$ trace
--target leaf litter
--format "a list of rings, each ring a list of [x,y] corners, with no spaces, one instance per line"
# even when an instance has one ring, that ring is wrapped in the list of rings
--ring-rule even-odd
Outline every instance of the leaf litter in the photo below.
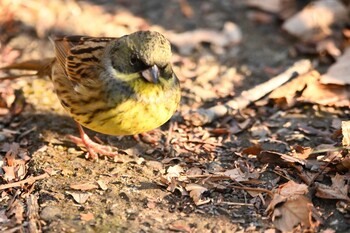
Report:
[[[69,34],[85,34],[93,36],[120,36],[136,30],[157,30],[165,34],[174,45],[174,69],[181,81],[183,94],[182,105],[169,124],[162,128],[158,145],[149,146],[126,137],[115,140],[98,135],[102,140],[122,147],[129,151],[126,162],[119,164],[104,159],[96,164],[86,160],[64,139],[65,135],[74,133],[74,124],[65,119],[46,79],[22,79],[0,81],[0,136],[1,150],[0,159],[1,191],[0,230],[27,230],[47,231],[69,229],[73,231],[85,231],[90,227],[136,231],[223,232],[248,231],[257,232],[263,229],[287,231],[325,231],[345,230],[347,224],[331,225],[331,221],[349,221],[348,208],[349,137],[347,123],[349,114],[348,51],[345,44],[348,39],[344,4],[339,1],[318,1],[299,8],[295,1],[273,0],[269,4],[258,1],[213,4],[209,2],[174,1],[165,6],[156,1],[149,1],[161,5],[150,13],[124,1],[116,2],[117,10],[109,3],[93,4],[86,2],[67,1],[67,6],[61,7],[60,1],[48,1],[45,8],[35,0],[22,3],[2,2],[7,17],[0,16],[0,23],[8,34],[1,36],[0,66],[10,65],[17,59],[24,60],[53,56],[47,44],[40,42],[53,29]],[[289,41],[275,29],[280,27],[296,37],[297,42]],[[306,17],[321,11],[329,16],[318,22]],[[296,66],[292,63],[312,54],[312,61],[305,60],[304,65]],[[239,9],[240,17],[230,17],[232,9]],[[55,207],[55,215],[48,217],[43,213]],[[160,11],[164,12],[164,24],[152,20],[160,18]],[[22,44],[29,39],[34,42],[25,49]],[[274,23],[276,17],[285,22],[280,26]],[[12,71],[1,71],[1,76],[12,75]],[[85,22],[92,16],[96,21],[90,25]],[[271,37],[264,32],[264,28],[274,32]],[[174,13],[181,24],[173,22]],[[254,37],[261,38],[262,43],[255,41]],[[270,43],[272,48],[261,49]],[[22,27],[22,36],[16,37]],[[134,14],[135,10],[146,14]]]

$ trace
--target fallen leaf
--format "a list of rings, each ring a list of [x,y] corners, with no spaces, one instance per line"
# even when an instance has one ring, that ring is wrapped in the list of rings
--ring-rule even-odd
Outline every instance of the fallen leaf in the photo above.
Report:
[[[338,58],[335,64],[332,65],[325,74],[321,76],[320,81],[323,84],[330,84],[345,85],[349,85],[350,83],[349,72],[350,74],[350,65],[349,67],[350,61],[350,47],[349,47],[344,51],[343,55]]]
[[[346,107],[350,106],[350,86],[330,84],[326,85],[322,84],[318,81],[313,82],[309,82],[307,86],[298,100],[305,102],[314,103],[327,106]]]
[[[293,181],[290,181],[280,186],[277,189],[273,191],[273,198],[270,203],[266,211],[270,212],[272,216],[272,220],[276,228],[282,231],[291,231],[296,226],[300,224],[307,227],[314,225],[311,218],[313,205],[312,204],[308,197],[304,195],[308,193],[308,187],[304,184],[298,184]]]
[[[291,34],[299,38],[304,41],[316,41],[324,38],[332,33],[330,26],[335,23],[346,22],[348,19],[347,10],[345,6],[339,1],[329,0],[320,0],[318,1],[314,1],[306,6],[303,10],[294,15],[284,22],[282,28]],[[318,16],[322,15],[322,17]]]
[[[236,168],[234,169],[228,170],[224,172],[225,177],[226,176],[227,176],[231,177],[229,178],[237,182],[240,182],[249,180],[249,177],[243,172],[242,172],[240,168]]]
[[[193,183],[189,183],[191,184],[187,184],[185,188],[186,188],[187,191],[189,191],[189,194],[192,199],[196,205],[201,205],[207,203],[208,203],[209,200],[202,200],[201,197],[202,193],[203,193],[208,190],[208,189],[200,185]]]
[[[317,43],[316,51],[320,54],[322,55],[327,54],[331,55],[334,58],[336,58],[340,56],[341,55],[341,51],[340,50],[335,43],[335,41],[330,39],[326,39]],[[328,83],[323,83],[326,84]],[[337,84],[339,83],[334,83]]]
[[[292,164],[293,163],[298,163],[302,165],[305,165],[305,161],[301,159],[297,158],[294,157],[286,154],[280,153],[273,151],[261,151],[260,155],[259,153],[257,157],[257,158],[259,162],[269,164],[277,164],[281,166],[288,166]]]
[[[239,43],[242,39],[242,33],[240,29],[237,25],[232,22],[227,22],[224,24],[224,28],[222,32],[206,29],[197,29],[193,31],[189,31],[181,33],[167,33],[167,37],[171,43],[178,47],[179,50],[182,55],[186,55],[191,53],[195,48],[199,44],[203,42],[207,42],[219,47],[223,47]]]
[[[89,212],[85,214],[84,213],[80,213],[80,218],[82,221],[86,221],[87,222],[93,220],[94,220],[94,216],[93,213]]]
[[[271,133],[271,132],[267,126],[262,124],[257,124],[253,126],[250,130],[253,137],[255,137],[260,138],[258,139],[264,138],[270,135]]]
[[[186,232],[190,233],[191,232],[191,228],[188,226],[187,225],[185,222],[181,221],[177,221],[175,222],[174,222],[168,225],[168,229],[173,232],[183,232],[187,233]]]
[[[277,105],[282,108],[293,106],[296,102],[297,94],[301,92],[307,87],[308,83],[315,82],[319,79],[320,75],[318,71],[314,70],[302,75],[301,75],[287,83],[277,88],[269,94],[269,98],[274,100]]]
[[[191,168],[186,171],[186,175],[200,175],[204,172],[201,171],[203,170],[197,167],[193,167]]]
[[[89,183],[84,183],[80,184],[71,184],[70,187],[71,188],[75,190],[81,190],[83,191],[96,189],[99,187],[95,184]]]
[[[257,145],[254,145],[250,147],[248,147],[242,150],[242,154],[247,155],[258,155],[262,150],[262,148],[260,144],[255,144]]]
[[[258,0],[245,0],[244,3],[248,6],[258,8],[264,11],[266,11],[272,13],[277,14],[283,18],[285,19],[295,13],[296,9],[296,2],[293,0],[266,0],[262,1]]]
[[[87,193],[83,193],[69,192],[67,191],[66,193],[72,196],[75,201],[80,204],[84,204],[87,201],[91,194]]]
[[[316,189],[316,193],[315,195],[320,198],[327,199],[336,199],[350,201],[350,199],[348,196],[349,186],[346,182],[346,177],[338,174],[331,178],[332,182],[332,185],[330,186],[316,182],[315,181]]]
[[[9,222],[10,220],[6,215],[6,210],[0,210],[0,225],[3,224],[5,224]]]
[[[104,191],[108,189],[108,187],[105,182],[106,181],[101,180],[98,180],[97,183],[102,190],[104,190]]]
[[[342,136],[343,134],[342,145],[345,146],[350,146],[350,121],[342,121]]]
[[[311,212],[312,204],[310,200],[305,196],[299,195],[291,199],[290,199],[285,202],[279,207],[275,209],[272,216],[272,220],[276,228],[284,232],[293,230],[293,228],[299,224],[302,224],[307,227],[311,226]]]
[[[176,165],[174,166],[170,166],[167,170],[167,175],[165,175],[169,178],[175,177],[179,177],[181,174],[182,172],[183,174],[184,170],[180,165]]]
[[[12,204],[11,204],[6,213],[7,217],[11,218],[14,222],[18,224],[22,224],[25,218],[24,219],[24,214],[25,208],[24,203],[20,201],[17,199],[16,198]]]

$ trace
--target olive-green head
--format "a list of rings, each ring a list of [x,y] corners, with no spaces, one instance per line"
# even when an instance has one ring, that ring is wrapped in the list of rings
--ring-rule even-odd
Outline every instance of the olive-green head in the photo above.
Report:
[[[127,74],[140,73],[143,78],[150,82],[157,83],[160,78],[171,78],[172,74],[171,61],[171,56],[172,56],[170,43],[163,35],[158,32],[152,31],[140,31],[124,36],[110,43],[107,47],[106,52],[110,55],[111,59],[112,67],[119,73]]]

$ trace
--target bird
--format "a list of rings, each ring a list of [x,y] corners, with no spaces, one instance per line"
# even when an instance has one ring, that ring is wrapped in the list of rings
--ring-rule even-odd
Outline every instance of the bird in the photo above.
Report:
[[[72,136],[70,137],[75,143],[84,145],[88,152],[88,158],[97,159],[99,155],[114,157],[119,155],[112,147],[95,143],[85,132],[83,127],[103,134],[116,136],[134,135],[150,131],[166,123],[176,111],[180,103],[181,95],[179,80],[173,70],[171,62],[172,55],[170,42],[160,33],[155,31],[139,31],[120,37],[58,36],[52,39],[54,47],[55,57],[43,70],[37,73],[47,73],[51,78],[54,90],[62,106],[76,122],[79,130],[80,138]]]

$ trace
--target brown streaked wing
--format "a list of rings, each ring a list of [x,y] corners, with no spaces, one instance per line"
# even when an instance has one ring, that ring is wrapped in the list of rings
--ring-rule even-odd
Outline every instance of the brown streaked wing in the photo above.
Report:
[[[96,66],[99,66],[101,56],[105,47],[109,41],[117,39],[112,37],[97,37],[75,36],[66,36],[64,37],[59,37],[55,38],[54,42],[55,46],[55,52],[57,60],[61,66],[64,70],[68,78],[74,81],[79,82],[85,79],[89,78],[93,78],[94,74],[90,73],[95,71]]]

